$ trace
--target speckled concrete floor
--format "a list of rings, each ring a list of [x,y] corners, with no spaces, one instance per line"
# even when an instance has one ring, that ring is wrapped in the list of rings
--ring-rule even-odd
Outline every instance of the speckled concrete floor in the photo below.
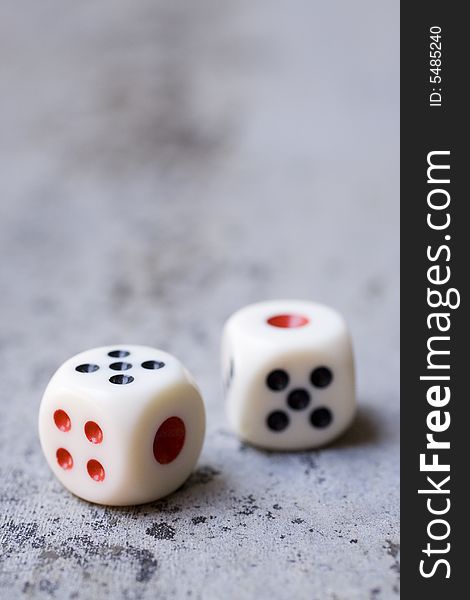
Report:
[[[0,188],[1,317],[0,350],[2,377],[0,437],[1,535],[0,597],[5,598],[143,598],[384,600],[398,595],[398,3],[370,1],[314,3],[307,0],[166,2],[159,0],[105,0],[67,4],[54,0],[3,1],[0,10],[1,169]],[[118,341],[155,345],[178,355],[199,380],[209,409],[207,439],[198,468],[183,488],[164,501],[133,509],[112,509],[89,505],[68,494],[52,477],[40,452],[35,425],[41,393],[54,369],[70,355],[85,348]],[[316,299],[339,308],[350,322],[357,356],[360,411],[356,424],[338,443],[319,452],[270,455],[240,444],[227,427],[218,372],[218,346],[222,322],[234,309],[258,299],[288,296]]]

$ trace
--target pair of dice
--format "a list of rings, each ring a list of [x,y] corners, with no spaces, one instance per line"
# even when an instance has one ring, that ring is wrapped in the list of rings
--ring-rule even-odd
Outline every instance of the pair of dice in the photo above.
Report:
[[[145,346],[120,345],[93,349],[77,355],[65,362],[53,376],[43,396],[39,416],[39,431],[42,448],[50,467],[65,487],[78,496],[95,503],[111,505],[130,505],[154,501],[176,490],[188,477],[199,457],[205,433],[205,409],[196,381],[173,355]],[[270,301],[247,306],[231,316],[224,327],[222,349],[223,376],[229,416],[232,426],[243,440],[263,448],[278,450],[298,450],[312,448],[328,443],[345,430],[352,420],[355,412],[354,370],[350,337],[343,319],[337,312],[323,305],[302,301]]]

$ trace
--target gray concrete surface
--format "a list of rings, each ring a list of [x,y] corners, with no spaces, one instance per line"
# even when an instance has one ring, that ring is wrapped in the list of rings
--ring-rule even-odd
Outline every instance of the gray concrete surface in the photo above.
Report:
[[[106,0],[65,3],[54,0],[3,0],[0,10],[0,199],[1,311],[0,353],[2,381],[0,427],[1,536],[0,597],[5,598],[124,598],[383,600],[398,596],[398,441],[398,2],[289,0],[261,1]],[[166,500],[138,508],[112,509],[87,504],[66,492],[52,476],[40,452],[36,429],[38,405],[49,376],[64,359],[85,348],[120,341],[155,345],[178,355],[199,380],[208,406],[208,434],[199,466],[185,486]],[[264,453],[240,444],[227,427],[218,372],[218,346],[222,322],[232,311],[254,300],[287,296],[319,300],[337,307],[350,321],[357,356],[360,411],[356,424],[339,442],[324,450],[297,454]]]

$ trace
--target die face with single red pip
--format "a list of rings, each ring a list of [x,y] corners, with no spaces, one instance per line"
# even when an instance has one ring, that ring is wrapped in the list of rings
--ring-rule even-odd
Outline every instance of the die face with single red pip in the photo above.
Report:
[[[174,356],[151,347],[128,345],[117,345],[88,350],[69,359],[54,374],[45,391],[39,411],[39,436],[44,453],[52,470],[65,487],[77,496],[92,502],[110,505],[130,505],[153,501],[174,491],[185,481],[197,462],[203,443],[205,427],[205,413],[202,398],[191,376]]]
[[[233,428],[242,439],[259,447],[276,450],[297,450],[313,448],[329,443],[350,425],[356,410],[354,363],[350,336],[343,318],[334,310],[324,305],[306,301],[281,300],[257,303],[243,308],[230,317],[224,327],[222,347],[222,367],[229,419]]]

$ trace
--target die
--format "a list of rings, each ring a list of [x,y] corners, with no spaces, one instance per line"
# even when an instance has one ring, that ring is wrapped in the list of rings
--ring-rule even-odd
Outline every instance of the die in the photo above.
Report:
[[[75,495],[94,503],[119,506],[145,503],[159,499],[177,489],[187,478],[197,462],[203,443],[205,428],[205,411],[201,395],[191,375],[174,356],[150,347],[130,345],[117,345],[91,349],[68,359],[54,374],[44,393],[39,410],[39,435],[42,448],[51,469],[64,486]]]
[[[352,421],[356,410],[354,365],[351,339],[346,325],[340,314],[325,305],[300,300],[279,300],[262,302],[250,305],[234,313],[225,324],[222,339],[222,366],[225,392],[229,419],[234,430],[245,441],[259,447],[274,450],[297,450],[313,448],[329,443],[346,429]]]

